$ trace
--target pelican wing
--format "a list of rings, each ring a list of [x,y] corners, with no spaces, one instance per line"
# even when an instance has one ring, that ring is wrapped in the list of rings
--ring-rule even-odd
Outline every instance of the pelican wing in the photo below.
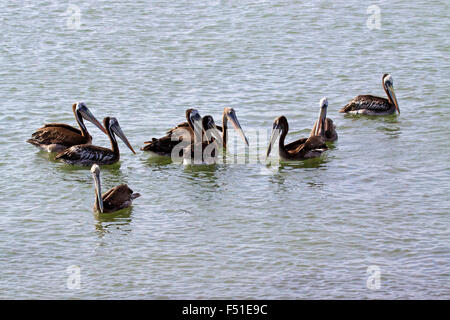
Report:
[[[385,111],[391,107],[389,101],[385,98],[369,95],[359,95],[351,100],[348,104],[343,107],[339,112],[343,113],[348,112],[353,112],[366,109],[366,110],[370,110],[374,112],[381,112]]]
[[[140,194],[134,193],[126,184],[122,184],[111,189],[102,195],[102,197],[106,211],[113,210],[119,210],[123,208],[130,207],[132,200],[140,196]]]
[[[62,124],[48,124],[43,127],[38,129],[32,135],[32,141],[45,145],[54,144],[59,144],[64,145],[69,147],[73,145],[82,144],[86,143],[91,139],[82,136],[81,131],[68,125]]]
[[[308,138],[301,138],[297,140],[290,143],[286,145],[285,144],[285,149],[288,151],[294,150],[298,148],[298,147],[302,145],[306,142]]]
[[[88,145],[87,143],[82,145],[76,145],[69,148],[61,152],[56,155],[55,159],[74,161],[85,161],[100,162],[98,163],[104,162],[110,160],[114,158],[114,154],[112,150],[105,148],[97,146]]]

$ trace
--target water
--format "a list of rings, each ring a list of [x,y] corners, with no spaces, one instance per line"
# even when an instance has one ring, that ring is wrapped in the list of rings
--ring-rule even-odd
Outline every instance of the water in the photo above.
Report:
[[[381,11],[381,29],[368,29],[366,7],[375,3],[355,1],[325,1],[304,3],[297,1],[236,1],[178,2],[174,3],[133,1],[111,4],[107,1],[71,1],[81,12],[79,30],[75,18],[69,24],[69,2],[0,1],[0,96],[0,172],[3,183],[0,193],[0,298],[253,298],[450,299],[449,194],[450,190],[449,145],[449,9],[447,1],[378,1]],[[136,151],[148,138],[161,136],[167,129],[184,119],[184,110],[191,106],[218,119],[224,106],[233,106],[245,131],[270,128],[275,116],[286,115],[291,129],[287,141],[307,134],[317,116],[319,99],[325,95],[329,100],[329,115],[337,125],[339,140],[319,159],[296,163],[279,163],[276,152],[269,163],[190,167],[152,159],[143,151],[134,155],[121,143],[121,163],[101,169],[104,190],[123,182],[142,194],[130,211],[99,217],[92,213],[94,198],[92,178],[88,169],[73,168],[58,162],[24,142],[41,124],[53,122],[75,123],[70,104],[81,99],[98,118],[115,115]],[[344,116],[337,110],[357,94],[385,95],[381,87],[381,74],[391,72],[402,115],[376,118]],[[81,267],[80,289],[68,289],[69,266]],[[378,266],[380,273],[379,289],[368,289],[368,266]],[[108,138],[88,122],[95,144],[109,146]],[[252,144],[249,152],[252,160],[265,151]],[[237,152],[245,152],[241,142]]]

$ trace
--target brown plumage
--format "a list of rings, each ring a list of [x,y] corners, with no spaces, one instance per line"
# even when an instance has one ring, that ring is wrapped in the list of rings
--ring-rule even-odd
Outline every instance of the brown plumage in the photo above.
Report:
[[[131,206],[134,199],[140,197],[140,193],[134,193],[126,184],[122,184],[112,188],[108,191],[102,194],[101,195],[101,190],[100,169],[98,165],[94,164],[91,169],[92,174],[94,179],[95,190],[96,198],[95,196],[94,210],[95,212],[104,213],[109,213],[117,211]]]
[[[55,159],[60,160],[68,164],[87,166],[95,164],[108,165],[117,162],[120,158],[120,154],[115,134],[123,140],[123,141],[134,154],[135,152],[122,131],[116,118],[112,117],[107,117],[103,119],[104,125],[107,129],[107,133],[111,143],[111,149],[85,144],[73,146],[57,154]]]
[[[153,153],[157,155],[164,156],[171,156],[173,149],[183,140],[186,146],[193,142],[194,138],[194,123],[201,120],[201,117],[196,109],[187,109],[186,112],[186,116],[187,122],[180,123],[175,127],[167,131],[165,136],[158,139],[154,138],[150,141],[143,142],[146,144],[141,150]]]
[[[328,102],[327,98],[322,98],[320,101],[320,109],[319,118],[315,122],[312,129],[311,129],[309,137],[314,137],[312,136],[318,135],[322,136],[325,142],[332,142],[337,140],[338,136],[336,131],[336,127],[331,119],[326,117],[327,114]],[[301,138],[284,146],[286,150],[290,150],[292,151],[298,148],[298,147],[306,142],[308,138]]]
[[[369,115],[386,115],[394,113],[397,110],[399,114],[400,112],[393,85],[393,80],[392,76],[388,74],[384,74],[382,78],[382,82],[383,88],[388,98],[384,98],[370,95],[359,95],[354,98],[338,112],[343,113],[362,114]]]
[[[279,155],[282,160],[303,160],[320,156],[322,152],[328,149],[326,145],[323,137],[319,135],[315,135],[308,138],[304,138],[301,144],[297,139],[297,146],[290,149],[286,149],[284,142],[289,129],[288,123],[286,117],[282,116],[275,119],[269,145],[267,152],[267,158],[270,154],[271,150],[273,144],[279,136]]]
[[[193,142],[188,146],[183,149],[183,164],[215,164],[218,158],[219,145],[216,141],[221,141],[221,133],[217,128],[212,117],[208,115],[202,118],[202,140],[200,140],[200,135],[196,136]]]
[[[75,128],[69,125],[60,123],[53,123],[45,125],[32,134],[32,138],[27,140],[28,143],[32,144],[42,150],[49,152],[59,152],[72,146],[82,144],[91,144],[92,138],[84,124],[83,118],[93,123],[101,130],[105,133],[107,133],[105,129],[92,114],[83,102],[81,102],[72,104],[72,109],[76,120],[80,129]]]

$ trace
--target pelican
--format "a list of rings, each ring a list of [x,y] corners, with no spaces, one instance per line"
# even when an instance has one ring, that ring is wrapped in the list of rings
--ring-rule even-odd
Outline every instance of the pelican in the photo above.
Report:
[[[286,149],[284,144],[285,138],[289,130],[288,122],[285,116],[281,116],[276,118],[273,124],[273,127],[267,152],[267,157],[270,155],[271,149],[277,138],[279,137],[279,155],[282,160],[302,160],[320,156],[322,152],[328,149],[325,143],[325,139],[319,135],[315,135],[305,139],[305,141],[297,146],[295,149]]]
[[[222,133],[222,137],[221,141],[222,143],[223,149],[226,149],[227,141],[227,125],[228,121],[230,121],[233,127],[239,134],[244,141],[247,146],[249,145],[248,139],[245,135],[243,130],[238,120],[234,109],[229,107],[225,107],[223,111],[222,120],[222,127],[218,126],[216,126],[217,130],[221,131]]]
[[[141,196],[139,193],[134,193],[126,184],[122,184],[110,189],[110,190],[103,194],[101,192],[100,167],[95,163],[91,168],[91,172],[94,180],[95,190],[95,194],[96,194],[94,206],[94,211],[100,213],[109,213],[117,211],[131,206],[133,200]]]
[[[328,99],[325,97],[320,100],[320,108],[319,117],[314,124],[310,132],[310,138],[316,135],[320,135],[324,138],[325,142],[332,142],[337,140],[338,136],[336,131],[336,127],[331,119],[327,117]],[[304,144],[308,138],[301,138],[288,144],[284,146],[286,150],[293,150],[297,149],[300,145]]]
[[[80,129],[77,129],[67,124],[57,123],[46,124],[42,127],[38,129],[32,134],[32,138],[25,141],[44,151],[51,152],[59,152],[72,146],[82,144],[91,144],[92,138],[88,132],[83,120],[83,118],[91,122],[99,128],[102,132],[107,133],[106,129],[98,121],[89,110],[83,102],[77,102],[72,105],[72,109],[76,120]]]
[[[212,116],[207,115],[202,118],[203,135],[195,134],[193,142],[188,146],[183,149],[183,164],[214,164],[217,160],[219,145],[216,141],[220,141],[222,137],[220,132],[217,128],[213,119]]]
[[[95,164],[108,165],[117,162],[120,158],[120,154],[117,141],[115,135],[122,139],[122,140],[133,153],[135,152],[123,132],[116,118],[112,117],[105,117],[103,121],[104,126],[107,128],[107,133],[111,143],[111,149],[85,144],[73,146],[57,154],[55,158],[69,164],[88,166]]]
[[[147,145],[140,149],[151,153],[162,156],[171,156],[173,148],[183,140],[191,142],[195,141],[194,140],[194,124],[202,120],[201,116],[196,109],[187,109],[186,112],[186,116],[187,122],[181,123],[175,127],[167,131],[167,134],[159,139],[153,138],[152,141],[143,142]]]
[[[382,84],[388,98],[383,98],[370,95],[360,95],[354,98],[338,112],[343,113],[362,114],[369,115],[386,115],[394,113],[396,109],[399,114],[400,112],[393,85],[393,77],[389,74],[384,74],[382,78]]]

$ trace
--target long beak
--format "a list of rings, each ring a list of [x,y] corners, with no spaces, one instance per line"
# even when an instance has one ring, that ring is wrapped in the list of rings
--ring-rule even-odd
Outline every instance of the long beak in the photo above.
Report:
[[[94,183],[95,187],[95,191],[97,199],[96,199],[100,213],[103,213],[104,210],[102,196],[101,189],[101,185],[100,180],[99,173],[93,173]]]
[[[395,106],[398,113],[400,114],[400,112],[398,104],[393,86],[388,86],[387,88],[391,97],[392,100]]]
[[[114,132],[127,146],[135,155],[136,153],[132,147],[128,140],[121,129],[119,125],[115,125],[110,128],[114,131]]]
[[[320,111],[318,121],[317,119],[317,124],[315,133],[314,133],[316,136],[321,134],[325,129],[325,123],[327,111],[327,109],[326,107],[322,107]]]
[[[108,134],[107,131],[101,124],[87,108],[82,109],[84,110],[79,110],[79,111],[83,118],[97,126],[100,130],[106,134]]]
[[[280,128],[278,125],[274,125],[273,129],[272,130],[269,144],[266,155],[266,158],[268,158],[270,154],[272,147],[276,140],[279,136],[281,132]]]
[[[244,141],[247,146],[249,145],[249,144],[248,140],[243,131],[243,129],[242,129],[235,113],[234,110],[226,114],[228,119],[231,123],[234,128],[239,134]]]

